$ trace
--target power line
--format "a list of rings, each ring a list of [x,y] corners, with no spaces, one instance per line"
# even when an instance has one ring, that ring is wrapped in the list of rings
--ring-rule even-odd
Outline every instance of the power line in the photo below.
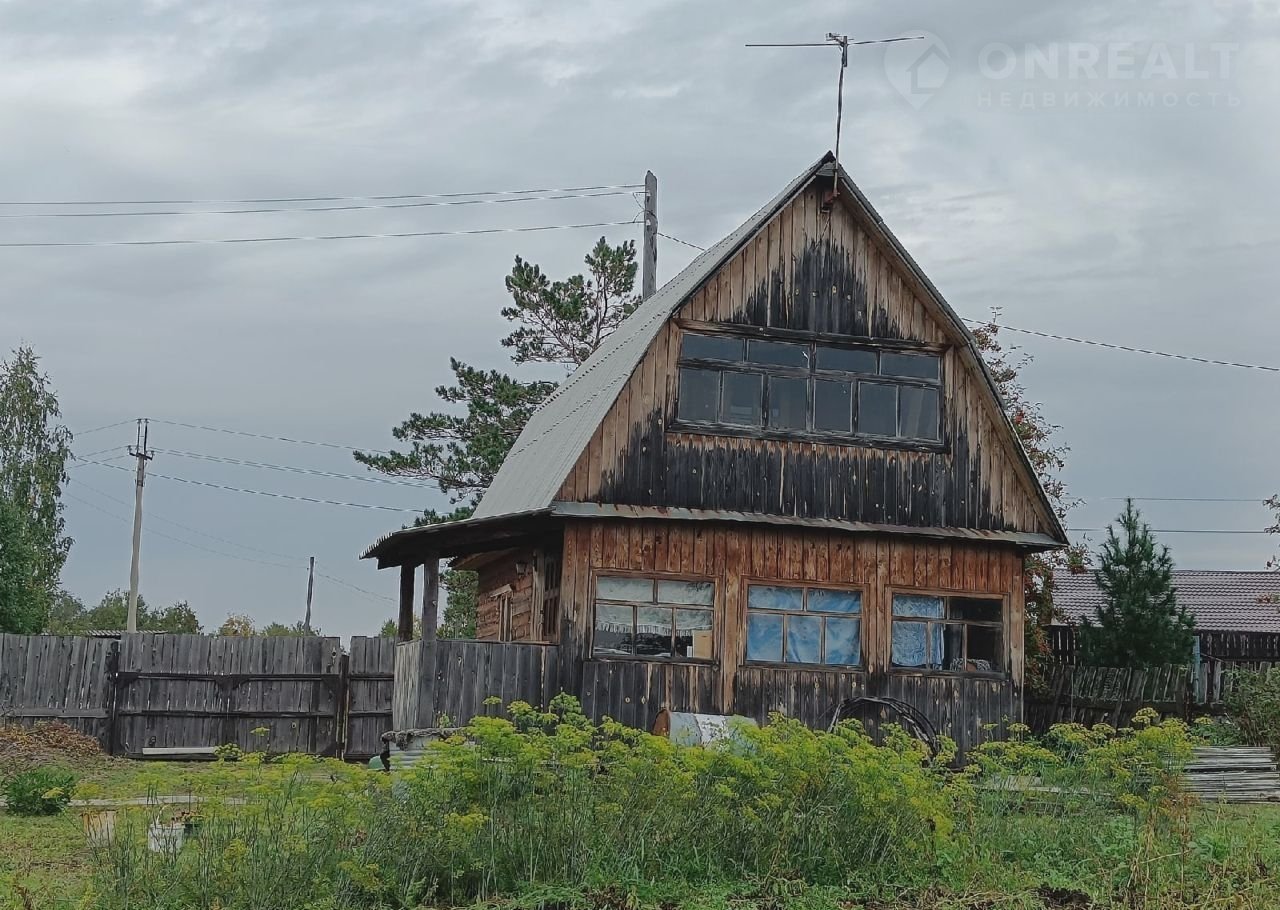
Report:
[[[1049,339],[1100,347],[1111,349],[1210,365],[1216,365],[1280,373],[1280,367],[1237,362],[1197,356],[1180,354],[1041,331],[1010,326],[990,320],[963,318],[963,321],[975,326],[993,326],[1002,330]],[[659,232],[659,236],[680,244],[705,252],[706,248],[670,235]],[[816,43],[796,45],[747,45],[754,46],[828,46]]]
[[[148,528],[144,531],[150,536],[155,536],[174,541],[192,548],[224,557],[293,571],[299,567],[264,561],[225,552],[208,547]],[[131,519],[127,518],[68,492],[67,497],[73,500],[126,523],[132,523]]]
[[[659,231],[658,236],[685,246],[692,248],[701,252],[705,252],[707,248],[698,245]]]
[[[1015,327],[989,320],[978,320],[965,318],[964,321],[977,326],[993,326],[1003,330],[1049,339],[1082,344],[1116,350],[1162,357],[1184,361],[1280,373],[1280,367],[1228,361],[1191,355],[1180,354],[1052,333]]]
[[[80,437],[108,429],[128,424],[134,424],[133,418],[123,420],[105,425],[96,427],[85,431],[73,432],[73,436]]]
[[[166,425],[211,432],[215,432],[245,437],[343,450],[349,452],[360,450],[384,455],[389,453],[383,451],[351,445],[258,433],[214,426],[151,418],[153,422]]]
[[[224,543],[244,550],[287,560],[301,562],[303,557],[293,554],[285,554],[256,547],[251,547],[230,539],[217,536],[161,516],[149,511],[144,511],[145,515],[153,520],[157,520],[214,541]],[[132,504],[97,488],[81,480],[77,480],[76,485],[81,486],[106,499],[128,507]]]
[[[1154,528],[1150,529],[1153,533],[1170,534],[1224,534],[1228,535],[1241,534],[1266,534],[1274,532],[1263,530],[1225,529],[1180,529]],[[1071,528],[1070,531],[1076,533],[1101,533],[1109,529],[1099,528]]]
[[[94,457],[105,453],[127,448],[124,444],[98,450],[87,454],[88,455],[73,456],[78,460]]]
[[[95,206],[130,205],[228,205],[360,201],[384,201],[414,199],[444,199],[480,196],[513,196],[531,194],[584,192],[603,190],[628,190],[643,187],[640,183],[506,190],[492,190],[468,192],[383,195],[279,197],[227,199],[98,200],[62,200],[42,201],[14,200],[0,201],[2,206]]]
[[[283,493],[275,491],[266,491],[243,488],[157,473],[152,473],[150,476],[186,484],[227,491],[264,496],[288,500],[347,507],[404,513],[420,513],[422,509],[409,509],[380,505],[330,500]],[[85,461],[84,464],[92,464],[123,471],[130,471],[131,469],[116,465],[95,461]]]
[[[481,205],[602,198],[634,194],[629,190],[611,190],[594,193],[566,193],[505,198],[441,199],[425,201],[386,203],[363,203],[301,208],[277,207],[251,209],[191,210],[151,210],[129,211],[78,212],[0,212],[0,219],[43,218],[85,218],[212,215],[238,215],[280,213],[323,213],[365,210],[382,210]]]
[[[398,603],[396,599],[389,596],[376,593],[360,587],[333,576],[320,572],[315,572],[316,576],[325,579],[356,591],[378,599],[393,603]]]
[[[452,236],[468,236],[510,233],[525,233],[631,225],[637,223],[634,219],[626,221],[600,222],[533,226],[529,227],[375,233],[338,234],[332,235],[298,235],[232,238],[107,241],[40,241],[0,242],[0,248],[108,247],[157,246],[176,246],[210,244],[226,245],[307,241],[334,241],[364,239],[395,239]]]
[[[1093,497],[1084,501],[1119,501],[1132,500],[1136,502],[1200,502],[1223,503],[1245,503],[1264,504],[1269,497],[1243,498],[1197,497],[1153,497],[1131,496],[1108,496],[1106,497]]]
[[[182,458],[188,458],[238,466],[252,467],[293,473],[379,484],[386,484],[426,489],[428,485],[426,481],[397,480],[391,478],[335,472],[288,465],[283,465],[246,460],[231,457],[164,449],[158,449],[160,453]]]
[[[196,549],[233,559],[300,572],[302,557],[244,545],[230,539],[219,537],[147,511],[149,517],[175,526],[204,537],[253,552],[298,562],[298,565],[287,565],[255,559],[202,546],[193,542],[148,528],[146,533],[168,539]],[[395,602],[393,598],[365,589],[328,574],[316,572],[318,576],[366,595],[391,602]],[[67,492],[68,497],[98,511],[127,523],[131,520]],[[100,496],[122,505],[129,506],[127,502],[81,481],[80,485]]]

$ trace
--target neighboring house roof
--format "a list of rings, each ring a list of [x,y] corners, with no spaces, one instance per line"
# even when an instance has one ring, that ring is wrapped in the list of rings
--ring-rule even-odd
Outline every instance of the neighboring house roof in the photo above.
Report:
[[[778,195],[734,231],[693,260],[684,270],[638,307],[530,418],[474,513],[478,520],[548,509],[573,466],[656,336],[682,303],[708,279],[818,175],[831,172],[834,156],[829,152],[794,179]],[[996,382],[977,351],[974,337],[842,168],[838,169],[842,190],[870,217],[903,262],[921,282],[951,328],[967,342],[974,363],[993,396],[1015,450],[1033,484],[1051,530],[1050,540],[1065,541],[1066,536],[1004,411]]]
[[[1259,602],[1265,598],[1280,598],[1280,573],[1264,571],[1219,571],[1175,570],[1173,574],[1178,603],[1188,608],[1195,618],[1198,630],[1280,633],[1280,603]],[[1080,574],[1058,569],[1054,578],[1054,604],[1068,624],[1075,625],[1085,616],[1093,618],[1104,599],[1091,571]]]

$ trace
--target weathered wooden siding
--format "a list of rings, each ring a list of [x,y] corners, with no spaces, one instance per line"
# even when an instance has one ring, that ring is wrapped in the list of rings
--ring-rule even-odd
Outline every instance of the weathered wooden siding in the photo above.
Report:
[[[1023,666],[1022,556],[1008,545],[915,540],[908,538],[725,523],[632,520],[572,521],[565,530],[563,652],[565,689],[580,692],[591,713],[651,720],[660,708],[746,714],[762,719],[774,709],[819,725],[841,699],[860,693],[887,695],[917,706],[965,745],[976,742],[982,725],[1020,716]],[[715,660],[712,664],[671,663],[624,658],[590,659],[593,576],[602,570],[707,577],[716,581]],[[862,637],[866,667],[853,671],[744,665],[746,583],[772,580],[852,586],[863,590]],[[947,673],[921,673],[890,669],[891,599],[894,591],[985,594],[1005,598],[1005,653],[1011,671],[1002,679]],[[566,659],[571,653],[585,656],[581,664]]]
[[[786,208],[683,305],[676,316],[689,327],[735,325],[935,346],[943,350],[944,449],[939,451],[755,439],[748,437],[672,431],[677,385],[680,326],[668,321],[642,360],[558,492],[561,500],[763,513],[914,526],[1051,532],[1050,524],[993,399],[958,333],[942,322],[911,274],[843,204],[827,216],[819,212],[819,189],[813,185]]]
[[[478,568],[477,626],[477,638],[484,640],[528,641],[534,639],[534,578],[535,550],[528,549],[508,552],[502,559],[487,563]],[[506,598],[510,612],[510,628],[508,637],[502,634],[502,610]],[[517,573],[516,562],[523,562],[527,569],[522,573]]]
[[[36,723],[44,721],[59,720],[97,739],[106,748],[109,744],[113,690],[109,678],[117,643],[112,639],[71,636],[31,636],[0,634],[0,722]]]
[[[437,639],[400,644],[397,648],[394,720],[396,729],[438,727],[447,717],[449,724],[462,725],[476,716],[501,714],[510,702],[520,700],[536,705],[546,705],[561,689],[557,646],[520,642]],[[497,704],[485,704],[490,697],[498,700]]]
[[[651,731],[659,712],[665,707],[677,712],[721,713],[719,668],[710,664],[631,660],[589,660],[584,663],[580,697],[585,713],[596,719],[608,716],[629,726]]]
[[[424,726],[420,721],[420,698],[424,687],[423,678],[430,669],[423,664],[424,645],[420,639],[396,644],[394,656],[394,677],[392,697],[392,724],[390,729],[403,730]]]

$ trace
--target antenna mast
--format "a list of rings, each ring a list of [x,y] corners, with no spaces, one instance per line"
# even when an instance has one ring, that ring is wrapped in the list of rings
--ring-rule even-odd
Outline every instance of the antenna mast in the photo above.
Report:
[[[918,40],[923,40],[924,36],[908,36],[883,39],[876,39],[852,41],[848,35],[829,32],[824,42],[766,43],[747,43],[745,47],[762,48],[799,47],[807,48],[816,47],[838,47],[840,51],[840,67],[838,76],[834,155],[835,157],[832,188],[826,202],[827,207],[838,195],[838,180],[840,161],[840,147],[842,127],[843,92],[845,71],[848,64],[848,52],[850,47]]]

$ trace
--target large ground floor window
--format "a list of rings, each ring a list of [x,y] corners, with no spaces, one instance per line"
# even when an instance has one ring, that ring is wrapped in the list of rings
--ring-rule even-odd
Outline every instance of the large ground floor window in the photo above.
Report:
[[[713,623],[714,583],[709,580],[676,580],[651,577],[617,576],[599,576],[596,581],[594,608],[594,633],[592,651],[595,656],[631,656],[658,659],[711,659],[713,655]]]
[[[1005,668],[1003,641],[1003,599],[899,593],[893,595],[892,644],[892,663],[894,667],[962,672],[1003,672]]]
[[[861,591],[800,586],[752,585],[748,588],[747,611],[747,661],[824,665],[851,667],[861,666]]]

